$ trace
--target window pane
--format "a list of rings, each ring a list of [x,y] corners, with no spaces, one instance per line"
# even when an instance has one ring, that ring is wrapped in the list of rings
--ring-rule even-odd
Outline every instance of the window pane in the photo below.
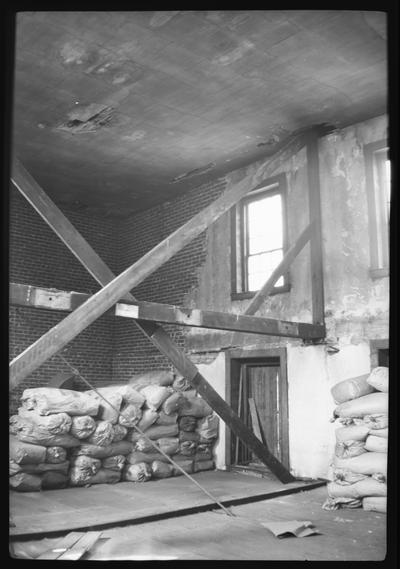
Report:
[[[280,250],[269,253],[264,253],[248,257],[248,289],[251,291],[257,291],[262,287],[272,273],[283,257],[283,250]],[[275,286],[284,286],[283,277],[280,277]]]
[[[248,255],[283,248],[282,211],[282,201],[280,195],[273,195],[247,204],[248,238]]]

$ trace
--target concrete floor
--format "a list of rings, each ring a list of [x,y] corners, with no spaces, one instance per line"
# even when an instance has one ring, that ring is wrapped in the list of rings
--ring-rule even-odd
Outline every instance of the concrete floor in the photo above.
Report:
[[[184,560],[188,559],[221,560],[263,560],[378,561],[384,559],[386,551],[386,516],[375,512],[366,512],[361,509],[329,511],[322,510],[321,506],[326,497],[326,487],[316,489],[229,508],[237,517],[231,518],[220,512],[212,511],[104,530],[101,538],[84,558],[91,560]],[[258,522],[277,521],[289,521],[294,519],[311,521],[322,534],[301,538],[290,537],[278,539]],[[59,538],[47,538],[42,540],[16,541],[12,544],[14,556],[21,557],[28,555],[34,557],[55,544]]]

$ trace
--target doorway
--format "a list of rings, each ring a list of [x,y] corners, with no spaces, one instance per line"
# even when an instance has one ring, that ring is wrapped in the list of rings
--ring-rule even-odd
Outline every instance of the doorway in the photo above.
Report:
[[[227,398],[232,408],[242,420],[267,447],[272,454],[289,470],[288,412],[286,360],[286,349],[280,348],[268,350],[231,350],[227,355],[229,362],[227,366]],[[245,466],[264,467],[263,463],[232,433],[227,432],[227,466]]]

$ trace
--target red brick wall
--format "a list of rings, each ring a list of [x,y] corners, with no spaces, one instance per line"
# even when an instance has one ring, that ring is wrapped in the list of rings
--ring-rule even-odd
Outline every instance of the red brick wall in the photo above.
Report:
[[[120,271],[122,271],[218,197],[225,187],[224,180],[217,180],[194,189],[182,196],[131,217],[122,224],[119,235]],[[205,261],[206,245],[206,233],[204,232],[139,285],[132,292],[137,299],[172,304],[183,304],[185,295],[198,284],[198,270]],[[163,357],[131,320],[121,318],[115,321],[113,376],[115,380],[124,380],[139,372],[156,368],[171,368],[168,358]],[[180,346],[185,346],[184,327],[170,325],[165,327]]]
[[[80,264],[56,235],[17,191],[14,187],[10,192],[9,243],[9,271],[10,281],[19,283],[85,292],[94,292],[99,289],[99,285]],[[91,382],[111,381],[112,377],[112,361],[114,316],[107,314],[99,319],[85,330],[61,352]],[[10,346],[10,359],[14,358],[44,333],[65,317],[67,313],[24,307],[10,306],[9,340]],[[114,270],[119,270],[114,247],[116,242],[115,235],[116,224],[110,219],[92,216],[70,209],[61,208],[68,218],[83,235],[100,255]],[[26,379],[17,389],[10,392],[11,413],[15,411],[20,396],[24,388],[45,385],[57,372],[69,370],[59,357],[54,356]],[[84,383],[77,381],[77,388],[86,388]]]

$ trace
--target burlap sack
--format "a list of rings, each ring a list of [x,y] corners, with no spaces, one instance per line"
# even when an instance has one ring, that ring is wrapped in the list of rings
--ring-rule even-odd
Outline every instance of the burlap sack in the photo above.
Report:
[[[44,387],[34,388],[25,389],[21,397],[22,405],[29,410],[34,409],[42,415],[65,412],[72,416],[75,415],[85,415],[96,416],[98,412],[98,403],[91,396],[84,392],[63,389]]]

